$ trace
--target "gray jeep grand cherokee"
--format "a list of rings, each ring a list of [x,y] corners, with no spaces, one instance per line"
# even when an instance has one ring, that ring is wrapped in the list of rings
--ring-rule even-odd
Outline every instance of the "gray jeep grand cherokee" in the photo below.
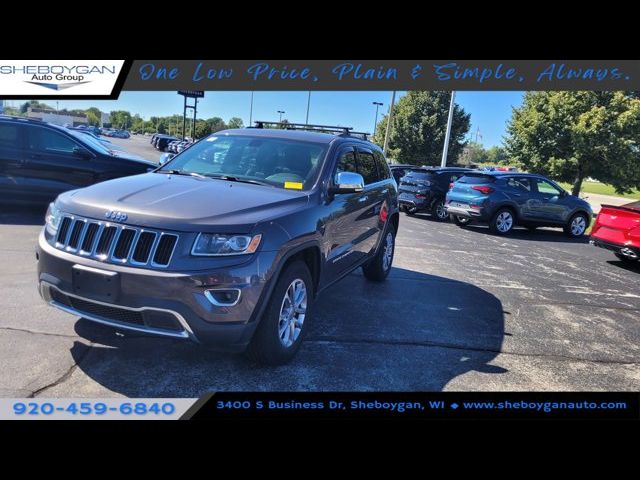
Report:
[[[248,352],[259,362],[279,365],[290,360],[299,348],[313,314],[313,303],[318,293],[360,266],[369,280],[383,281],[390,271],[399,219],[396,186],[380,148],[343,128],[310,132],[311,125],[292,130],[255,128],[222,131],[209,136],[150,173],[113,180],[61,194],[49,208],[37,248],[39,290],[45,302],[66,312],[118,328],[190,340],[222,349]]]

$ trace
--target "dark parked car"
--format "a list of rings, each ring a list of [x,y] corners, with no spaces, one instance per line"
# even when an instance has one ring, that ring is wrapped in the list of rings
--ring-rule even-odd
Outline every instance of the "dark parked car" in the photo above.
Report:
[[[360,266],[367,279],[384,281],[391,268],[399,218],[396,187],[380,147],[345,133],[338,135],[308,131],[250,128],[219,132],[191,146],[154,172],[104,183],[60,195],[49,209],[38,243],[38,274],[41,296],[50,304],[75,315],[123,329],[187,339],[230,350],[248,350],[256,360],[271,364],[285,363],[295,355],[313,316],[313,303],[319,293]]]
[[[155,164],[132,156],[125,152],[111,150],[95,138],[82,132],[50,124],[37,120],[0,116],[0,200],[13,203],[30,203],[34,204],[47,203],[64,191],[88,186],[101,181],[148,172]]]
[[[390,164],[389,166],[391,170],[392,174],[398,186],[402,177],[406,175],[409,171],[423,169],[424,167],[414,165],[402,164]]]
[[[167,151],[168,146],[171,142],[180,140],[175,137],[167,135],[157,135],[152,144],[153,144],[155,148],[161,151]]]
[[[451,183],[455,181],[466,173],[470,169],[450,167],[443,168],[426,168],[418,170],[409,170],[401,180],[399,186],[399,199],[400,209],[410,215],[420,212],[429,212],[436,220],[445,221],[450,217],[445,208],[445,197]]]
[[[462,226],[467,225],[472,221],[487,223],[494,233],[505,234],[512,230],[517,224],[533,230],[540,226],[562,227],[567,235],[574,237],[582,236],[590,225],[593,212],[588,202],[571,195],[551,180],[541,175],[505,172],[496,172],[468,173],[453,184],[446,197],[446,209],[456,224]]]
[[[622,206],[602,205],[591,232],[590,241],[593,245],[613,251],[618,258],[626,262],[638,264],[640,260],[640,200]]]

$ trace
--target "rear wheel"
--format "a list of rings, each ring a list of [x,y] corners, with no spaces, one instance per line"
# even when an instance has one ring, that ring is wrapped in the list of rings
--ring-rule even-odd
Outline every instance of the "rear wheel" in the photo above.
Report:
[[[416,207],[412,207],[406,206],[404,212],[409,216],[413,216],[417,212],[417,208]]]
[[[301,261],[294,261],[282,272],[275,286],[268,304],[247,351],[248,355],[254,360],[260,363],[270,365],[281,365],[289,362],[297,352],[308,327],[313,297],[313,282],[307,265]]]
[[[571,218],[564,228],[564,231],[567,236],[575,238],[581,237],[584,234],[588,227],[590,222],[586,214],[582,213],[578,213],[571,217]]]
[[[440,198],[434,201],[431,206],[431,211],[433,218],[439,221],[445,221],[450,217],[446,210],[444,202],[444,199]]]
[[[364,275],[369,280],[380,282],[385,280],[389,273],[392,265],[395,247],[395,233],[393,227],[390,225],[386,228],[382,242],[377,253],[369,263],[362,267]]]
[[[507,234],[512,230],[515,225],[515,220],[513,212],[510,209],[505,208],[498,210],[489,223],[489,227],[492,232],[501,235]]]
[[[454,215],[450,215],[450,217],[457,226],[463,227],[468,225],[471,223],[471,219],[467,217],[458,216]]]

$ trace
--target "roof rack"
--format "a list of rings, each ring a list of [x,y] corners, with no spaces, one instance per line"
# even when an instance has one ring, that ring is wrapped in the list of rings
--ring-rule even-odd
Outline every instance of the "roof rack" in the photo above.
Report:
[[[26,117],[18,116],[14,115],[0,114],[0,118],[11,118],[9,119],[19,120],[27,122],[42,122],[42,119],[38,118]]]
[[[367,136],[371,134],[364,132],[359,132],[353,131],[353,127],[334,126],[284,122],[272,121],[265,121],[259,120],[254,122],[255,126],[247,128],[259,128],[257,129],[277,127],[287,130],[298,130],[313,131],[321,133],[327,133],[336,134],[340,136],[359,136],[364,140],[368,140]]]

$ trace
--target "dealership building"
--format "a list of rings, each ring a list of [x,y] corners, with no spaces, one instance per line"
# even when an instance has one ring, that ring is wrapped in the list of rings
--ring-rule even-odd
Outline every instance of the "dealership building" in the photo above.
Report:
[[[62,126],[67,125],[76,126],[88,124],[88,120],[85,114],[75,113],[72,114],[68,112],[59,113],[54,110],[48,110],[29,107],[27,111],[27,117]]]

